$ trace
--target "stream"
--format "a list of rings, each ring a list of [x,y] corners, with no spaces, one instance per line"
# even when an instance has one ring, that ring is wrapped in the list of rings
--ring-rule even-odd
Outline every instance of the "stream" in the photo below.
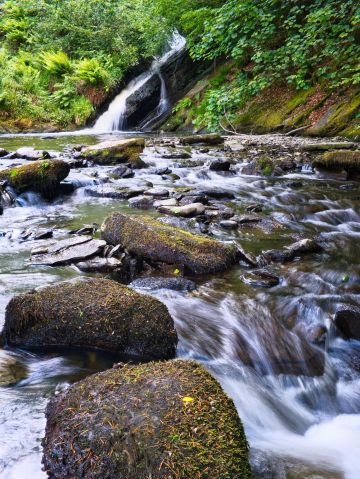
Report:
[[[178,187],[220,188],[235,195],[230,205],[243,212],[249,204],[263,204],[263,215],[276,221],[277,228],[244,227],[237,230],[226,230],[213,223],[210,232],[217,239],[239,242],[246,251],[258,256],[263,250],[282,247],[302,238],[320,237],[327,245],[323,253],[304,257],[293,262],[272,265],[272,270],[280,279],[280,283],[272,288],[256,287],[241,280],[248,269],[243,263],[225,273],[196,279],[198,290],[188,293],[160,289],[150,292],[166,304],[175,321],[179,337],[178,357],[198,359],[215,375],[234,402],[245,427],[250,446],[252,467],[255,479],[359,479],[360,472],[360,341],[340,339],[330,321],[337,309],[345,305],[360,305],[360,200],[359,183],[335,177],[321,177],[308,168],[274,178],[243,174],[239,168],[233,175],[210,171],[203,165],[224,154],[217,149],[191,149],[192,161],[199,161],[198,166],[180,164],[175,160],[162,158],[168,147],[156,142],[153,146],[151,136],[142,158],[151,168],[136,170],[135,178],[114,180],[117,186],[142,186],[148,183],[171,190]],[[0,221],[0,326],[3,324],[6,306],[12,296],[35,288],[84,275],[74,267],[32,266],[28,261],[32,249],[42,241],[22,240],[24,230],[39,228],[54,229],[54,239],[64,239],[68,232],[93,223],[100,224],[111,211],[118,210],[140,215],[143,211],[129,208],[127,201],[87,196],[85,189],[89,187],[100,189],[107,185],[110,166],[73,168],[68,179],[78,186],[75,192],[48,203],[35,194],[23,194],[17,199],[20,206],[5,209]],[[0,388],[0,479],[39,479],[47,477],[41,469],[41,443],[45,426],[44,408],[52,394],[89,374],[109,368],[117,358],[98,352],[70,352],[41,354],[18,350],[0,350],[0,364],[10,358],[26,369],[26,376],[14,385]],[[321,348],[325,349],[325,372],[320,376],[280,374],[274,356],[280,357],[289,340],[297,348],[299,335],[307,342],[313,330],[324,325],[329,331]],[[45,135],[5,135],[0,138],[0,147],[13,151],[21,147],[30,146],[56,153],[78,144],[88,145],[109,139],[117,139],[125,135]],[[155,169],[168,166],[178,177],[177,182],[155,173]],[[241,353],[244,342],[249,346],[254,366],[247,365]],[[0,158],[0,170],[26,161]],[[144,213],[156,215],[155,209]],[[299,181],[302,187],[290,186]]]

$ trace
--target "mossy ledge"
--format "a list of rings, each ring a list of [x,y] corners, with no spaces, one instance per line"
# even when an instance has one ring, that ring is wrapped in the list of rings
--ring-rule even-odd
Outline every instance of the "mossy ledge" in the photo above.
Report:
[[[70,166],[65,161],[59,160],[47,160],[43,161],[38,161],[12,168],[0,171],[0,180],[6,181],[19,194],[28,191],[38,192],[47,198],[52,198],[56,195],[58,186],[68,175],[70,171]]]
[[[47,421],[43,462],[49,477],[61,479],[85,477],[95,479],[190,479],[249,479],[251,475],[248,459],[248,446],[242,425],[232,401],[228,398],[214,378],[200,365],[192,361],[177,360],[139,365],[117,365],[111,370],[91,376],[71,387],[65,392],[51,400],[47,408]]]
[[[138,293],[113,281],[102,279],[82,279],[58,284],[14,297],[7,306],[4,330],[5,343],[12,346],[30,349],[67,348],[76,348],[99,349],[115,353],[134,355],[144,358],[159,359],[168,359],[175,356],[177,337],[173,321],[165,305],[151,296]]]
[[[108,165],[128,162],[133,168],[141,168],[146,167],[146,164],[141,160],[140,155],[143,151],[145,146],[145,140],[142,138],[134,138],[117,141],[106,141],[90,147],[83,148],[81,153],[83,157],[90,160],[99,165]]]
[[[231,267],[237,261],[238,253],[235,244],[227,244],[198,235],[192,234],[179,228],[163,223],[149,217],[141,216],[132,216],[117,212],[107,217],[102,226],[102,238],[110,244],[115,245],[119,244],[132,254],[151,261],[171,264],[181,268],[190,274],[207,274],[223,271]]]

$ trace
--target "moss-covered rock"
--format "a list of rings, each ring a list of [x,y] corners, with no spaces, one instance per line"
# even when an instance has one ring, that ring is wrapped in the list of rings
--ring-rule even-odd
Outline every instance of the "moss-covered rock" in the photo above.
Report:
[[[195,135],[183,137],[180,138],[180,144],[185,145],[195,145],[199,144],[210,145],[219,145],[224,143],[224,139],[218,134],[197,134],[199,135]]]
[[[172,319],[165,305],[156,299],[147,295],[142,295],[113,281],[102,279],[90,279],[71,282],[67,282],[14,297],[7,306],[5,324],[3,334],[7,344],[31,349],[68,347],[81,348],[97,348],[111,352],[137,355],[143,357],[168,359],[175,355],[177,336]]]
[[[192,234],[179,228],[160,222],[152,218],[143,216],[132,216],[117,212],[107,217],[102,226],[102,238],[110,244],[115,245],[119,244],[133,254],[151,261],[172,264],[193,274],[202,274],[213,273],[226,270],[236,262],[238,255],[236,246],[232,244],[227,244],[198,235]]]
[[[43,161],[33,162],[32,163],[0,171],[0,180],[6,180],[11,187],[19,194],[28,191],[35,191],[47,198],[51,198],[55,196],[60,182],[64,180],[68,175],[70,171],[70,166],[66,162],[59,160],[47,160]]]
[[[52,478],[133,479],[248,479],[251,475],[248,460],[248,447],[242,425],[233,403],[225,394],[214,378],[200,365],[193,361],[173,361],[132,366],[118,365],[113,369],[90,377],[72,386],[65,392],[53,398],[47,408],[47,422],[43,462],[47,472]]]
[[[145,146],[145,140],[142,138],[133,138],[117,141],[108,141],[102,142],[96,145],[90,146],[82,149],[81,153],[83,157],[90,160],[99,165],[108,165],[122,163],[130,163],[133,168],[142,168],[147,166],[146,163],[141,160],[140,155],[143,151]]]
[[[349,173],[360,174],[360,150],[351,151],[347,150],[336,150],[334,151],[330,151],[325,153],[314,160],[313,165],[315,167],[333,170],[344,170]]]

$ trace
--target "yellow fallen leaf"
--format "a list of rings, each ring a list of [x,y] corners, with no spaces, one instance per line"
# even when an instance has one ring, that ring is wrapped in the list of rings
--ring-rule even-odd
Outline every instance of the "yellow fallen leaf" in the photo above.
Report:
[[[194,398],[190,397],[183,397],[183,399],[182,399],[184,403],[190,403],[194,401]]]

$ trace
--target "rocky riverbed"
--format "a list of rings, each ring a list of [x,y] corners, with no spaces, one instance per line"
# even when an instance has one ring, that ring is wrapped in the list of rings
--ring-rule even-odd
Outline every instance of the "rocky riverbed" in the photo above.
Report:
[[[3,214],[0,218],[1,291],[0,302],[5,326],[3,332],[4,349],[0,369],[2,413],[0,475],[5,478],[21,477],[25,470],[33,478],[46,477],[41,470],[41,440],[44,435],[46,404],[56,389],[67,402],[67,386],[89,374],[108,369],[120,361],[136,363],[151,359],[194,359],[205,365],[233,400],[249,441],[251,466],[256,479],[295,478],[356,479],[360,466],[355,451],[360,445],[360,402],[357,390],[360,378],[360,279],[359,145],[339,139],[309,139],[278,135],[263,135],[176,137],[152,136],[130,140],[123,136],[40,136],[1,137],[0,169]],[[196,398],[196,388],[187,394],[180,384],[171,386],[179,398],[190,397],[188,408]],[[48,408],[48,418],[54,426],[59,416],[59,401]],[[59,471],[47,447],[46,468]],[[229,457],[233,472],[240,464]],[[217,463],[215,469],[221,478],[222,465]],[[159,465],[160,458],[147,463]],[[206,477],[206,460],[201,475]]]

